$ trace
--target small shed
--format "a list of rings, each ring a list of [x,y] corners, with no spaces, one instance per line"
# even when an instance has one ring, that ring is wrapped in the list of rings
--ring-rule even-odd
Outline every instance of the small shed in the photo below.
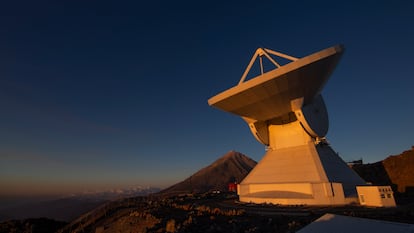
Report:
[[[394,197],[393,192],[390,186],[358,186],[356,187],[359,199],[360,205],[366,206],[379,207],[395,207],[396,205]]]

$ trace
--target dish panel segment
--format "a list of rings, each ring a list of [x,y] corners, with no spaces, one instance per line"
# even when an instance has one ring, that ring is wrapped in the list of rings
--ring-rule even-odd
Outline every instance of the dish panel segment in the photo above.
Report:
[[[287,114],[294,111],[291,106],[291,101],[300,98],[304,98],[304,105],[310,103],[321,91],[337,64],[342,54],[343,50],[343,46],[334,46],[300,59],[241,83],[213,97],[208,100],[209,105],[222,110],[228,112],[244,117],[261,121],[264,121]]]

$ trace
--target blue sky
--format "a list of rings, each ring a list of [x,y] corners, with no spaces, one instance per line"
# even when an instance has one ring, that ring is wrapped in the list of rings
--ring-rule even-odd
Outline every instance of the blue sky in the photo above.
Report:
[[[207,98],[237,84],[254,51],[259,47],[265,47],[297,57],[302,57],[337,44],[343,44],[347,50],[323,92],[330,119],[328,140],[345,161],[362,158],[367,162],[375,162],[408,149],[414,144],[413,101],[414,74],[412,67],[414,48],[414,4],[408,1],[379,2],[375,1],[333,1],[290,2],[153,1],[146,3],[135,1],[60,1],[2,2],[0,13],[0,177],[0,193],[17,194],[52,193],[146,185],[165,187],[183,179],[212,162],[230,150],[237,150],[258,161],[264,153],[264,147],[256,141],[241,118],[209,107]]]

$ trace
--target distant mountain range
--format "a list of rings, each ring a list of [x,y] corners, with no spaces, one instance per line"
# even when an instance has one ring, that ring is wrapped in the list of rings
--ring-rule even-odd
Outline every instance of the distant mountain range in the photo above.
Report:
[[[152,212],[157,212],[159,204],[163,203],[164,197],[169,196],[175,196],[180,194],[203,193],[214,191],[227,191],[229,183],[240,182],[253,168],[257,163],[245,155],[235,151],[230,151],[205,168],[203,168],[183,181],[176,184],[157,193],[152,194],[146,197],[136,198],[130,198],[109,202],[83,215],[59,231],[60,232],[99,232],[129,232],[130,225],[126,224],[117,224],[118,220],[132,222],[138,226],[133,225],[136,232],[145,232],[143,228],[147,227],[149,228],[159,223],[154,217]],[[144,202],[146,206],[143,208],[151,213],[135,212],[138,206],[142,206]],[[137,222],[133,222],[141,218],[144,220]],[[101,229],[99,225],[106,226]],[[117,230],[111,229],[112,226]]]
[[[208,166],[195,173],[183,181],[176,184],[160,192],[159,194],[172,194],[195,193],[203,193],[211,191],[228,191],[228,183],[241,182],[244,178],[255,166],[258,163],[245,155],[235,151],[230,151],[220,158]]]
[[[121,189],[98,192],[89,192],[74,194],[63,198],[32,203],[28,203],[0,208],[0,221],[11,219],[40,218],[44,217],[62,221],[70,221],[79,216],[111,200],[139,196],[145,196],[149,194],[166,195],[173,195],[187,193],[202,193],[214,190],[223,191],[227,191],[229,183],[240,182],[250,171],[257,163],[245,155],[235,151],[230,151],[210,165],[193,174],[188,178],[166,189],[161,191],[157,188],[147,187],[142,187],[131,189]]]
[[[158,192],[161,190],[160,188],[148,186],[146,187],[139,186],[137,187],[123,188],[107,190],[103,191],[89,191],[81,193],[77,193],[69,195],[68,198],[73,197],[79,199],[85,199],[106,200],[111,200],[120,198],[124,198],[137,196],[142,195],[146,195]]]
[[[70,221],[82,214],[91,210],[108,201],[124,198],[138,196],[143,196],[160,191],[160,188],[146,187],[133,187],[135,188],[117,189],[104,191],[88,192],[72,194],[65,197],[39,201],[33,200],[28,202],[20,203],[17,200],[15,204],[2,207],[0,205],[0,221],[11,219],[42,218],[49,218],[61,221]]]

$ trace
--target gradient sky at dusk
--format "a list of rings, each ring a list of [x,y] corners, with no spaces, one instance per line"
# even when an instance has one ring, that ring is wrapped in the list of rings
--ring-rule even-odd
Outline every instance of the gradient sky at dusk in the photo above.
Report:
[[[59,193],[143,185],[166,187],[179,181],[212,162],[230,150],[239,151],[259,161],[264,153],[264,147],[256,141],[241,118],[209,107],[207,103],[208,98],[237,84],[254,51],[259,47],[265,47],[297,57],[302,57],[337,44],[343,44],[347,50],[323,92],[330,119],[328,138],[332,146],[345,161],[362,158],[367,162],[375,162],[408,149],[414,144],[414,25],[414,4],[409,1],[286,1],[282,3],[278,1],[147,1],[112,1],[9,1],[0,5],[0,194],[22,194]]]

